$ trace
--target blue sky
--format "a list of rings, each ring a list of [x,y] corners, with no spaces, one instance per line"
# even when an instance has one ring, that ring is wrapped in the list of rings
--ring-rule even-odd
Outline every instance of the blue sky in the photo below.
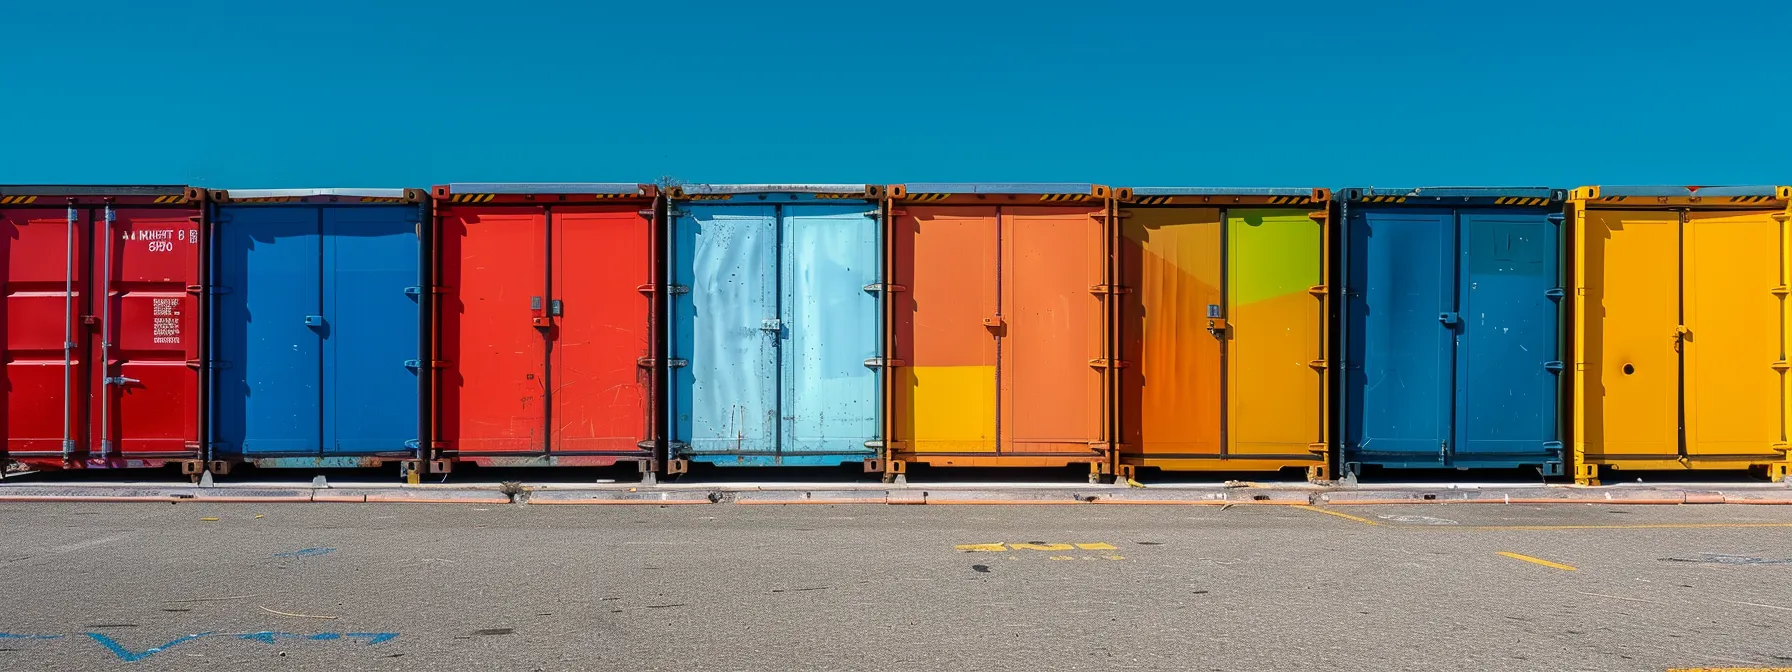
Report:
[[[1095,181],[1113,185],[1296,186],[1487,184],[1792,183],[1792,2],[1744,0],[1691,5],[1603,0],[1499,3],[1254,1],[1212,3],[905,2],[901,3],[372,1],[144,2],[133,0],[13,3],[1,41],[0,182],[190,183],[213,187],[422,186],[451,181],[651,181],[662,176],[701,182]]]

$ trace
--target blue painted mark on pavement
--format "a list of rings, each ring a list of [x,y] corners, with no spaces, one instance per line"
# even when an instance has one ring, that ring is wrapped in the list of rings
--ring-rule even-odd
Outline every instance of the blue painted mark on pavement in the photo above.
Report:
[[[180,644],[212,635],[217,633],[201,633],[177,638],[159,646],[149,648],[142,651],[133,651],[124,647],[106,635],[88,632],[84,634],[109,650],[120,659],[126,662],[134,662],[142,660]]]
[[[18,639],[41,640],[50,640],[61,639],[64,635],[44,635],[8,633],[0,632],[0,639]]]
[[[334,552],[336,548],[327,548],[319,547],[317,548],[308,548],[295,551],[278,553],[273,554],[273,557],[282,558],[295,558],[314,557],[328,554]]]

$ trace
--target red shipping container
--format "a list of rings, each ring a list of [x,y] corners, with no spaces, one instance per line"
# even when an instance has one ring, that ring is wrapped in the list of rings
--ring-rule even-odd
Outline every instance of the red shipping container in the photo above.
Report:
[[[645,475],[655,472],[658,441],[656,291],[657,187],[633,184],[568,184],[534,185],[453,184],[435,187],[435,422],[431,470],[442,474],[456,461],[488,466],[604,466],[635,460]]]
[[[0,186],[0,245],[5,246],[5,373],[7,380],[2,458],[37,468],[159,467],[177,461],[190,476],[204,471],[200,432],[201,300],[204,250],[204,190],[179,186]]]

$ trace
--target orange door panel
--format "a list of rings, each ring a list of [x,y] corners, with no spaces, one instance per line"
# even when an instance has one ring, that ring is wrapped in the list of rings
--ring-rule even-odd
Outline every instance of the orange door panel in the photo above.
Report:
[[[999,347],[1002,393],[1002,450],[1019,454],[1099,452],[1103,447],[1090,445],[1102,439],[1102,371],[1090,362],[1102,356],[1102,300],[1090,289],[1103,283],[1103,232],[1093,210],[1015,207],[1001,209],[1001,229],[1003,254],[1002,309],[1005,325]]]
[[[910,207],[894,221],[895,267],[893,284],[906,286],[908,291],[895,293],[895,358],[904,362],[893,394],[896,439],[913,452],[995,454],[997,439],[997,338],[1002,329],[997,302],[998,256],[996,207]]]
[[[1123,219],[1121,252],[1122,285],[1133,290],[1121,295],[1124,305],[1122,332],[1127,368],[1122,370],[1121,424],[1128,453],[1156,457],[1221,454],[1221,368],[1223,341],[1208,329],[1210,308],[1217,311],[1221,305],[1221,211],[1216,208],[1136,208]]]

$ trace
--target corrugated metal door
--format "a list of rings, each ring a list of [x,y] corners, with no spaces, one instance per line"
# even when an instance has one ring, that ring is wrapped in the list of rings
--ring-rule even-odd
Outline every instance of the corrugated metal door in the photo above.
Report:
[[[674,435],[688,443],[691,453],[774,454],[777,450],[779,374],[777,353],[785,332],[778,306],[777,219],[775,206],[708,206],[690,203],[686,214],[675,219],[675,253],[690,256],[676,265],[674,282],[690,289],[673,297],[674,358],[686,359],[688,365],[674,368],[674,390],[686,392],[675,399]]]
[[[547,344],[534,320],[547,311],[546,217],[540,209],[471,208],[457,206],[440,218],[441,234],[438,242],[443,263],[439,347],[453,365],[436,377],[440,392],[442,426],[439,437],[448,449],[464,454],[546,452]]]
[[[1355,411],[1349,419],[1348,440],[1361,452],[1401,455],[1400,461],[1441,463],[1450,437],[1453,382],[1453,342],[1460,319],[1455,306],[1456,263],[1455,218],[1449,210],[1399,210],[1352,211],[1349,224],[1350,238],[1350,347],[1347,383]]]
[[[1241,209],[1227,212],[1227,255],[1226,366],[1228,387],[1226,453],[1236,456],[1308,457],[1310,446],[1323,438],[1323,377],[1312,363],[1323,358],[1322,302],[1309,290],[1324,283],[1324,227],[1304,210],[1267,210]]]
[[[1786,286],[1786,242],[1782,237],[1782,225],[1765,213],[1689,212],[1683,224],[1684,322],[1688,329],[1681,341],[1684,359],[1685,449],[1689,456],[1779,456],[1771,447],[1783,438],[1783,373],[1774,369],[1774,363],[1785,361],[1782,299],[1773,292]]]
[[[995,453],[997,437],[997,337],[1004,331],[998,299],[1000,261],[996,207],[929,207],[905,206],[906,213],[894,222],[897,267],[894,282],[910,290],[897,296],[896,323],[895,358],[906,362],[905,379],[896,394],[897,432],[915,453]]]
[[[785,343],[781,351],[784,388],[781,402],[783,453],[866,453],[865,442],[879,436],[879,372],[866,363],[879,355],[882,327],[879,294],[866,289],[878,281],[879,241],[876,205],[780,205],[783,246],[781,278]]]
[[[322,208],[322,290],[324,327],[316,330],[322,338],[323,453],[360,454],[401,453],[413,447],[406,444],[418,439],[419,327],[418,208],[381,206]]]
[[[1224,331],[1209,332],[1209,319],[1223,320],[1221,210],[1214,208],[1135,208],[1123,219],[1122,284],[1135,290],[1125,294],[1124,333],[1127,351],[1121,358],[1132,364],[1123,370],[1122,426],[1131,432],[1122,442],[1147,456],[1216,455],[1221,454],[1222,359]]]
[[[552,212],[553,294],[560,302],[562,314],[554,318],[551,330],[551,442],[555,450],[570,452],[638,452],[638,443],[649,437],[653,368],[641,365],[641,358],[651,356],[652,296],[640,290],[651,279],[650,230],[636,209],[555,207]],[[615,252],[593,258],[600,250]]]
[[[0,209],[7,233],[0,240],[6,247],[5,315],[7,395],[5,428],[8,452],[62,453],[65,441],[78,442],[83,436],[88,406],[84,392],[91,358],[79,319],[88,296],[88,250],[91,210],[47,208],[43,209]],[[64,344],[73,341],[76,349],[65,351]]]
[[[1462,270],[1459,282],[1462,323],[1457,354],[1457,435],[1452,452],[1463,454],[1553,454],[1557,444],[1558,357],[1559,227],[1544,213],[1464,213],[1459,214]]]
[[[187,210],[122,209],[113,212],[110,223],[101,223],[95,248],[100,282],[109,287],[108,304],[99,308],[103,331],[96,334],[95,352],[104,351],[105,366],[95,371],[93,389],[104,390],[97,402],[109,406],[94,410],[101,451],[125,454],[186,452],[197,439],[198,414],[191,409],[198,399],[199,371],[188,363],[199,359],[198,297],[187,289],[201,284],[196,272],[200,267],[199,229]]]
[[[1102,226],[1088,212],[1046,208],[1000,208],[1003,260],[1000,313],[1004,320],[998,347],[1001,372],[1001,451],[1022,454],[1051,453],[1087,453],[1102,447],[1090,445],[1101,438],[1102,372],[1090,361],[1102,357],[1102,302],[1090,289],[1104,282]]]
[[[1598,366],[1600,388],[1585,390],[1584,432],[1590,456],[1672,456],[1678,454],[1681,372],[1677,343],[1681,306],[1679,213],[1595,210],[1584,212],[1584,269],[1586,288],[1583,303],[1596,317],[1585,321],[1581,336],[1588,366]]]
[[[317,209],[280,207],[222,208],[216,220],[214,279],[214,340],[213,440],[220,453],[250,456],[284,454],[317,454],[321,442],[322,412],[321,349],[330,327],[320,304],[320,224]]]

